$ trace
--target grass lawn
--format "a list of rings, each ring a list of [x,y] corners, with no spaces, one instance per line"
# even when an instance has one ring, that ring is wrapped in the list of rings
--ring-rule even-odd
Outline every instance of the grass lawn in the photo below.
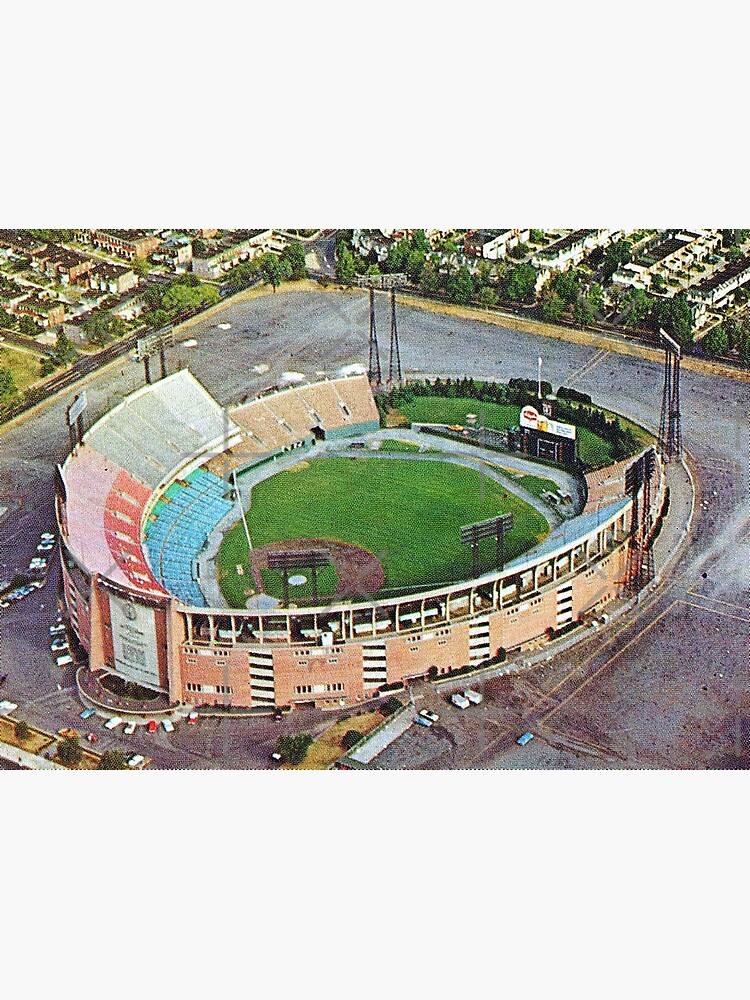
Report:
[[[0,741],[4,742],[33,754],[38,754],[51,745],[54,741],[48,736],[32,728],[29,739],[21,743],[15,736],[15,722],[5,717],[0,719]]]
[[[308,750],[304,761],[297,765],[283,765],[287,769],[325,769],[346,752],[342,746],[341,741],[345,733],[350,730],[355,730],[363,734],[369,733],[385,720],[379,712],[369,712],[364,714],[350,717],[336,722],[312,743]]]
[[[378,556],[387,575],[384,590],[419,588],[467,578],[472,574],[471,550],[459,543],[459,527],[509,511],[514,517],[514,526],[505,539],[506,560],[514,558],[545,537],[550,529],[546,519],[529,505],[480,472],[443,461],[412,462],[370,456],[366,458],[321,458],[302,463],[302,467],[277,474],[254,487],[248,521],[254,546],[294,538],[330,538],[359,546]],[[238,563],[247,563],[247,544],[241,522],[226,537],[218,553],[219,583],[229,604],[238,596],[230,581]],[[484,570],[493,566],[494,540],[490,539],[482,549]],[[236,607],[246,603],[244,591]]]
[[[510,469],[503,467],[503,471],[521,487],[534,496],[541,498],[545,492],[550,492],[556,494],[558,490],[558,485],[553,480],[529,474],[520,474]]]
[[[518,425],[520,411],[518,406],[503,405],[483,402],[469,398],[452,399],[435,396],[417,397],[412,403],[402,405],[400,410],[407,419],[413,422],[428,422],[466,425],[466,413],[477,413],[477,426],[501,429]],[[595,468],[606,466],[613,461],[611,445],[592,431],[579,426],[577,432],[579,457],[590,466]],[[653,444],[654,439],[645,429],[623,417],[619,417],[622,427],[631,429],[642,447]],[[611,419],[614,415],[610,411],[599,408]]]
[[[477,414],[477,426],[482,426],[500,429],[518,425],[520,410],[518,406],[504,405],[481,401],[470,398],[447,398],[436,396],[416,397],[412,403],[404,404],[400,407],[401,412],[412,422],[442,423],[467,425],[467,413]]]
[[[0,351],[0,368],[8,369],[13,373],[16,386],[19,390],[23,390],[33,383],[39,381],[41,377],[41,359],[37,356],[29,353],[2,347]]]
[[[379,452],[416,453],[420,451],[420,446],[412,442],[399,440],[383,440],[380,444]]]

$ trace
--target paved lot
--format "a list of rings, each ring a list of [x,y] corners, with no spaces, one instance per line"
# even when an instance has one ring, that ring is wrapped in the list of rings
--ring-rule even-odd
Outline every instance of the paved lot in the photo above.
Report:
[[[556,661],[540,676],[488,683],[486,704],[465,713],[440,707],[442,729],[411,731],[377,760],[383,766],[607,766],[743,766],[748,758],[745,724],[750,676],[747,657],[748,540],[747,489],[748,447],[748,383],[684,370],[681,388],[684,440],[698,474],[701,489],[692,540],[672,582],[649,608],[644,605],[610,647],[606,631]],[[220,316],[190,327],[199,347],[172,349],[169,364],[186,363],[222,403],[233,403],[274,383],[282,371],[292,368],[312,375],[367,358],[368,303],[365,293],[280,292],[231,306]],[[571,384],[654,429],[658,423],[663,369],[655,362],[401,306],[398,319],[402,359],[406,371],[535,378],[539,353],[544,357],[545,375],[556,385]],[[68,393],[27,421],[1,435],[0,505],[9,507],[0,522],[0,576],[28,565],[40,532],[53,526],[51,480],[54,463],[63,459],[68,442],[63,413],[74,393]],[[10,674],[3,695],[20,703],[29,719],[54,730],[77,719],[78,707],[68,675],[59,676],[49,654],[47,631],[58,579],[53,573],[46,588],[0,614],[2,671]],[[276,734],[266,724],[233,719],[182,729],[170,737],[160,732],[150,744],[139,736],[133,749],[145,749],[162,767],[264,766]],[[144,381],[142,367],[127,361],[87,382],[91,416],[99,415]],[[516,729],[530,720],[547,726],[526,748],[515,748]],[[385,358],[390,323],[386,298],[378,296],[378,329]],[[316,713],[282,724],[303,730],[324,725],[331,717]],[[552,694],[554,686],[592,653],[578,682],[588,681],[578,693],[574,675]],[[110,738],[115,745],[132,745],[123,736]],[[270,367],[264,375],[252,371],[259,363]],[[219,321],[233,324],[227,332],[216,329]],[[567,698],[546,721],[543,714]]]

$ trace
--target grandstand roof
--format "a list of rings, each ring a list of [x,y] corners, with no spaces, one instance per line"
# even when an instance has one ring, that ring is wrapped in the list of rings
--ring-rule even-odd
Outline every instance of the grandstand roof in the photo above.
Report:
[[[204,450],[230,444],[239,434],[239,428],[186,368],[154,384],[145,386],[128,397],[93,426],[84,437],[86,443],[112,459],[152,489],[158,487],[177,468]]]

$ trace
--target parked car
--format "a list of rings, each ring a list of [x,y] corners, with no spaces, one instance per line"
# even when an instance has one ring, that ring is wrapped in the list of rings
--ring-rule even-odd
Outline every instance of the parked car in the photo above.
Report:
[[[191,725],[197,724],[199,719],[199,713],[196,711],[191,711],[187,718],[187,723]]]
[[[54,542],[56,537],[54,533],[48,532],[42,532],[40,535],[40,539],[43,541],[49,541]]]
[[[7,673],[0,675],[0,685],[4,684],[6,682],[8,675]]]
[[[533,733],[527,732],[520,736],[517,740],[517,744],[524,747],[527,743],[533,739]]]
[[[60,621],[52,624],[49,629],[50,634],[53,635],[59,634],[65,631],[65,625]]]
[[[157,728],[157,724],[155,720],[150,720],[147,724],[146,728],[148,732],[152,733],[156,732]]]
[[[414,723],[427,728],[431,727],[433,724],[431,720],[419,714],[412,719]]]
[[[49,551],[54,548],[54,542],[47,542],[43,541],[38,544],[36,548],[37,552],[45,552]]]
[[[130,721],[125,727],[123,731],[125,735],[132,735],[135,731],[137,727],[137,723]]]
[[[98,736],[92,732],[91,732],[86,735],[86,740],[92,744],[98,743]]]
[[[483,695],[479,692],[472,689],[466,689],[463,693],[464,697],[468,699],[471,703],[476,705],[479,704],[483,701]]]
[[[129,768],[141,769],[145,766],[146,758],[140,754],[133,754],[126,758],[126,763]]]
[[[92,708],[87,708],[82,711],[79,716],[80,719],[85,720],[90,718],[95,715],[95,710]]]
[[[15,711],[18,707],[18,705],[8,700],[0,701],[0,715],[8,715]]]
[[[465,697],[461,694],[455,692],[450,698],[451,703],[460,709],[464,710],[469,707],[470,701]]]
[[[104,728],[109,730],[113,730],[119,727],[123,723],[123,719],[119,717],[115,716],[107,720],[104,724]]]
[[[428,720],[432,723],[437,723],[439,720],[439,716],[438,714],[427,709],[421,709],[418,714],[422,717]]]
[[[174,732],[174,726],[171,720],[166,718],[162,720],[162,726],[165,732],[170,733]]]
[[[55,652],[63,650],[68,650],[68,643],[66,639],[62,638],[56,638],[52,643],[50,648],[52,652]]]

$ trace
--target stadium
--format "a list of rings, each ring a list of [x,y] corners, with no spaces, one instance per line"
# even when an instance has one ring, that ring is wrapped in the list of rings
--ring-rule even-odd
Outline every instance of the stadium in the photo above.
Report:
[[[576,428],[556,423],[528,406],[519,414],[525,455],[516,459],[495,447],[497,432],[475,426],[476,414],[466,414],[466,426],[414,420],[409,428],[385,430],[369,378],[356,372],[278,386],[229,410],[221,406],[186,368],[130,394],[77,438],[55,478],[65,606],[89,663],[77,672],[79,694],[88,705],[111,710],[117,683],[128,682],[144,695],[127,706],[133,717],[189,706],[219,706],[264,713],[301,707],[334,708],[359,704],[422,677],[433,678],[501,661],[510,652],[531,648],[599,615],[612,600],[643,584],[649,535],[665,500],[662,470],[653,447],[594,472],[561,472],[548,463],[523,479],[540,456],[570,446]],[[540,475],[546,490],[531,490]]]

